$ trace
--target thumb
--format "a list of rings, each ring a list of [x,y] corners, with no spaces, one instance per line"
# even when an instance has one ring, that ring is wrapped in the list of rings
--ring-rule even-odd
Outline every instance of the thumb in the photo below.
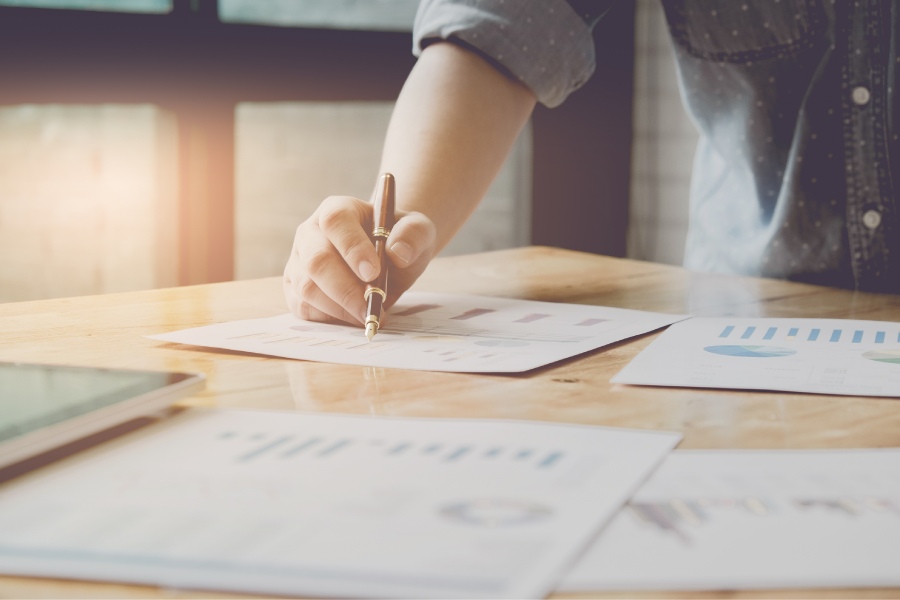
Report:
[[[405,215],[396,221],[386,244],[387,253],[392,263],[397,267],[402,269],[414,264],[424,256],[427,261],[432,255],[436,239],[436,228],[433,222],[422,213],[413,212]]]

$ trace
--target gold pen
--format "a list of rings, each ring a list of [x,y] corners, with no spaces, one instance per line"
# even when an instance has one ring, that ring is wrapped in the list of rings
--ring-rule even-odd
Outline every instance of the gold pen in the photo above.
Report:
[[[387,295],[388,263],[385,259],[385,252],[386,240],[390,234],[390,230],[394,223],[395,185],[394,178],[389,172],[379,176],[374,194],[374,213],[372,237],[380,266],[380,271],[375,280],[367,284],[364,296],[367,302],[367,310],[365,324],[365,335],[370,342],[380,327],[382,314],[382,307]]]

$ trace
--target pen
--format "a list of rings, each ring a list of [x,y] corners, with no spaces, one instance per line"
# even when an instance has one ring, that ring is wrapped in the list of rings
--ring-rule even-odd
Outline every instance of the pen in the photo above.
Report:
[[[372,235],[381,270],[375,280],[367,284],[364,296],[367,302],[367,310],[365,324],[365,333],[368,340],[372,339],[379,329],[383,304],[386,299],[387,291],[388,266],[385,260],[385,251],[386,241],[394,222],[395,184],[393,175],[386,173],[380,176],[377,182],[374,197],[374,214]]]

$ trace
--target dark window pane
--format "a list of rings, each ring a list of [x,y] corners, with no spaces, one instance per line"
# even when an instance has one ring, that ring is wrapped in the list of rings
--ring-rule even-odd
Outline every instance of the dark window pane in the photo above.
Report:
[[[219,16],[222,21],[231,22],[296,27],[393,31],[411,31],[418,0],[219,0]]]
[[[0,0],[0,6],[48,8],[107,11],[116,12],[153,13],[171,13],[173,0]]]

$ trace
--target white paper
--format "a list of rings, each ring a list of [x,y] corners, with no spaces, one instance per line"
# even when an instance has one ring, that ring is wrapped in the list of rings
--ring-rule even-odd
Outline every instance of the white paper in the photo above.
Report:
[[[524,422],[407,419],[244,411],[192,411],[114,443],[70,464],[0,488],[0,573],[120,581],[166,586],[288,595],[392,597],[540,597],[548,593],[606,519],[611,517],[679,439],[679,434]]]
[[[711,388],[772,390],[844,395],[899,397],[900,393],[900,323],[857,320],[766,318],[693,318],[669,327],[611,380],[616,383]]]
[[[900,449],[882,450],[786,451],[680,451],[672,453],[600,536],[598,541],[563,581],[563,590],[689,589],[698,590],[900,586]]]
[[[526,371],[666,326],[686,317],[616,308],[476,296],[408,292],[391,310],[384,328],[369,343],[362,328],[307,322],[288,314],[275,317],[231,322],[151,336],[158,340],[321,362],[432,371],[501,373]]]

